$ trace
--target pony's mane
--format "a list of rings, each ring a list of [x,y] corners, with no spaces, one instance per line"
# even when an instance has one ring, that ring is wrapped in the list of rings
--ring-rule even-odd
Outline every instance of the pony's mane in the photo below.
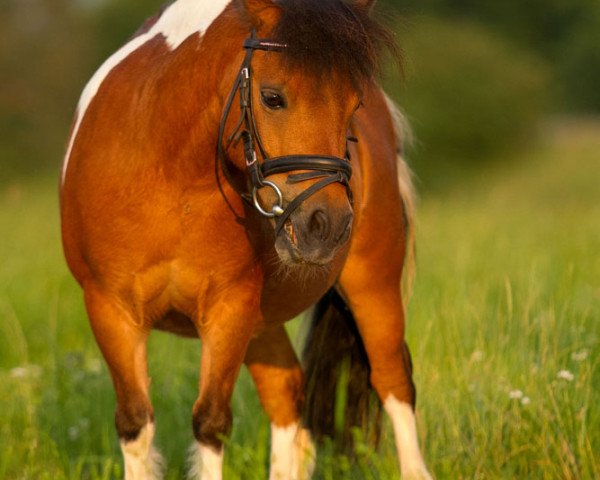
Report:
[[[307,70],[316,75],[327,73],[334,69],[357,82],[368,80],[379,70],[383,53],[388,50],[399,63],[399,51],[391,31],[370,16],[367,8],[353,5],[342,0],[279,0],[275,2],[281,7],[282,14],[271,35],[274,40],[289,46],[283,53],[284,59],[293,68]]]

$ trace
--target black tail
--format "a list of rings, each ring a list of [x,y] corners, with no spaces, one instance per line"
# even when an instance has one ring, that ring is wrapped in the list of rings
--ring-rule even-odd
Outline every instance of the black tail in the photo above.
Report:
[[[341,296],[332,288],[315,307],[303,354],[306,387],[303,421],[315,439],[320,440],[329,436],[341,450],[348,451],[352,444],[352,427],[358,427],[364,432],[366,440],[375,446],[379,440],[381,428],[381,403],[371,386],[369,361],[352,313]]]

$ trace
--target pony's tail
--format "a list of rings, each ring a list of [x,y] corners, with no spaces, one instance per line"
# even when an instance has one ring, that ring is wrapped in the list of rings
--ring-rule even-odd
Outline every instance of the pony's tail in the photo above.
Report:
[[[342,297],[332,288],[319,302],[315,307],[303,354],[305,377],[305,401],[303,415],[304,424],[318,441],[328,437],[333,440],[334,445],[342,451],[349,451],[353,443],[353,428],[357,427],[367,435],[363,440],[374,446],[378,444],[381,431],[381,403],[370,384],[370,367],[365,348],[359,333],[352,313]]]
[[[413,132],[407,119],[400,109],[386,93],[382,91],[394,128],[397,147],[397,163],[399,192],[401,197],[404,217],[405,235],[406,248],[402,281],[402,290],[405,306],[407,305],[411,295],[414,281],[416,267],[415,256],[415,238],[414,223],[416,195],[412,180],[413,174],[404,158],[405,148],[415,143]]]

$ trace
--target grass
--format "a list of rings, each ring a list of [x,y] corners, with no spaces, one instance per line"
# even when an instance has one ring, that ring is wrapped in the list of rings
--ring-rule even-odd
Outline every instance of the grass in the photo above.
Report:
[[[420,434],[429,466],[439,479],[478,478],[600,479],[599,351],[600,299],[600,207],[599,128],[561,128],[554,131],[551,141],[503,165],[482,171],[465,183],[421,201],[418,216],[418,274],[409,314],[408,337],[416,367]],[[121,476],[122,466],[113,424],[114,398],[109,378],[87,323],[79,289],[66,270],[60,249],[56,181],[44,179],[4,186],[0,191],[0,422],[0,479],[106,479]],[[191,442],[191,406],[196,396],[199,344],[158,333],[150,337],[150,368],[158,429],[157,443],[169,462],[168,479],[182,478],[187,447]],[[270,430],[247,373],[243,371],[234,396],[234,433],[227,446],[225,478],[266,479]],[[321,449],[316,479],[387,479],[399,477],[389,425],[382,447],[376,452],[360,444],[354,459],[335,456],[327,446]]]

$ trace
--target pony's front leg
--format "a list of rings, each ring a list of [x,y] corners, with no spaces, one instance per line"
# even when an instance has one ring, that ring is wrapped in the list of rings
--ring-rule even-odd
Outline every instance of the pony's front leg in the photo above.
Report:
[[[206,314],[205,319],[198,319],[197,324],[202,341],[202,349],[200,373],[199,395],[193,407],[193,430],[197,443],[192,449],[192,466],[189,477],[204,480],[222,480],[223,439],[230,434],[232,423],[232,416],[230,404],[233,390],[250,339],[259,318],[257,299],[260,295],[253,295],[250,299],[245,292],[232,292]]]
[[[92,286],[85,287],[85,303],[95,337],[109,368],[115,389],[117,402],[115,423],[124,459],[126,480],[146,480],[162,478],[162,460],[159,454],[153,447],[154,426],[153,411],[148,395],[149,380],[147,375],[146,346],[148,332],[129,310],[123,307],[124,303]]]
[[[260,400],[271,422],[271,451],[270,480],[306,480],[311,477],[315,462],[315,448],[309,432],[300,425],[300,417],[303,400],[303,373],[283,324],[267,328],[257,337],[252,340],[248,348],[245,362],[254,380]]]
[[[350,264],[340,277],[340,285],[353,313],[368,356],[371,369],[371,382],[392,421],[402,476],[402,480],[430,480],[431,476],[426,467],[419,448],[414,410],[415,402],[415,389],[412,379],[412,366],[409,352],[404,339],[404,311],[397,277],[375,279],[370,273],[373,269],[362,270],[362,274]]]

